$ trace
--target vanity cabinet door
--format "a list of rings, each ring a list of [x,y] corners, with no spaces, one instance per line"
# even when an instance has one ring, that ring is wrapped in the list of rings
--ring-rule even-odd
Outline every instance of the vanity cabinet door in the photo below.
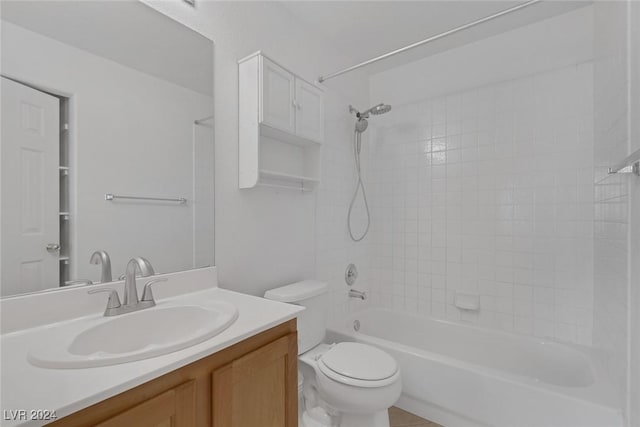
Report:
[[[170,389],[123,412],[96,425],[98,427],[120,427],[125,426],[148,427],[195,427],[196,423],[196,413],[195,382],[193,380],[171,389]]]
[[[212,418],[214,427],[297,427],[297,336],[294,332],[239,358],[215,370],[212,375]]]

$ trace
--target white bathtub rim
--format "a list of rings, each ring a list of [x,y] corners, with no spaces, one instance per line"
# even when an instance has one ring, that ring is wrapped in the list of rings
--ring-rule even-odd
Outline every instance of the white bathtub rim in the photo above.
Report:
[[[348,314],[346,318],[339,319],[329,326],[333,329],[344,327],[348,331],[352,331],[352,322],[358,314],[370,311],[380,311],[388,313],[399,314],[418,319],[426,319],[433,322],[453,326],[476,330],[483,333],[488,333],[516,339],[534,341],[541,344],[550,344],[562,346],[570,348],[584,355],[592,368],[595,368],[592,356],[596,352],[593,348],[573,343],[563,342],[551,337],[541,337],[526,335],[495,329],[487,328],[476,324],[466,323],[463,321],[457,322],[449,320],[436,318],[415,313],[405,312],[398,313],[398,312],[388,308],[378,307],[363,308]]]
[[[392,341],[392,348],[419,357],[424,357],[437,362],[460,369],[471,370],[483,376],[493,378],[497,377],[507,382],[536,390],[541,388],[557,396],[583,402],[586,401],[607,410],[620,412],[611,387],[602,371],[602,367],[594,361],[593,352],[574,345],[568,346],[580,352],[587,357],[594,374],[594,381],[591,385],[583,387],[566,387],[548,383],[523,375],[519,375],[473,363],[459,360],[451,357],[399,343]],[[398,313],[388,309],[380,308],[371,308],[352,313],[337,327],[333,325],[327,329],[332,332],[384,348],[389,347],[391,342],[385,339],[353,331],[349,326],[361,312],[372,310],[379,310],[407,316],[423,318],[410,313]],[[502,331],[496,331],[471,325],[469,326],[449,321],[424,317],[430,321],[443,322],[458,327],[478,329],[484,331],[495,332],[507,337],[515,336],[519,339],[528,339],[530,338]],[[556,341],[548,341],[560,345],[567,345]],[[541,341],[533,337],[537,341]]]
[[[417,319],[426,319],[433,322],[461,328],[476,330],[482,333],[488,333],[502,336],[508,338],[514,338],[518,340],[524,340],[533,341],[540,344],[550,344],[569,348],[578,353],[585,358],[591,369],[594,376],[593,384],[586,386],[563,386],[544,382],[525,375],[514,374],[470,362],[460,362],[469,366],[488,370],[488,372],[496,372],[502,375],[503,373],[517,379],[528,379],[530,383],[534,384],[547,385],[561,389],[582,389],[591,387],[598,382],[602,383],[606,381],[607,376],[602,374],[603,372],[597,350],[593,348],[572,343],[567,343],[548,337],[543,337],[528,336],[505,331],[498,330],[487,328],[473,324],[469,324],[447,320],[434,318],[414,313],[399,313],[391,309],[379,307],[368,307],[351,313],[345,318],[332,324],[329,329],[341,331],[344,330],[349,335],[353,335],[352,323],[359,314],[369,311],[380,311],[395,314],[399,314]],[[420,351],[442,357],[446,359],[450,359],[450,357],[426,350],[418,349]],[[358,334],[369,336],[369,335],[357,332]],[[383,337],[378,340],[386,341]],[[408,348],[415,348],[410,346],[404,345]],[[393,342],[401,346],[403,344]]]

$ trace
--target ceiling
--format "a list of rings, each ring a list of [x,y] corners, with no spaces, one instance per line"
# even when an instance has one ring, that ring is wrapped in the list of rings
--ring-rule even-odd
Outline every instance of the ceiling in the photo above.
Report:
[[[492,1],[475,0],[469,1],[285,1],[281,3],[289,12],[350,59],[342,65],[347,67],[459,26],[512,7],[523,2],[506,0]],[[569,1],[556,0],[541,2],[504,16],[439,40],[382,62],[366,67],[366,71],[372,74],[483,38],[487,37],[589,5],[590,1]],[[326,69],[325,75],[338,70]]]
[[[196,32],[182,25],[138,1],[115,1],[107,0],[85,1],[5,1],[1,2],[2,19],[75,47],[204,94],[211,95],[213,91],[213,42]]]

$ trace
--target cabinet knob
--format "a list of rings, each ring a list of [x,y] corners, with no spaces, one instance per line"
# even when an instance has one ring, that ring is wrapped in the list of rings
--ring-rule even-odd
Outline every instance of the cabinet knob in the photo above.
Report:
[[[297,110],[301,110],[301,105],[297,100],[293,100],[292,103],[292,104]]]

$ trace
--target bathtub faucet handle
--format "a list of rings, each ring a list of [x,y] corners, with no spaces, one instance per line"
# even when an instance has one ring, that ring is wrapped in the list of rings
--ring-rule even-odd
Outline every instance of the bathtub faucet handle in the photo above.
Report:
[[[366,292],[359,291],[351,289],[349,292],[349,297],[354,298],[358,298],[362,300],[365,300],[367,296],[366,293]]]

